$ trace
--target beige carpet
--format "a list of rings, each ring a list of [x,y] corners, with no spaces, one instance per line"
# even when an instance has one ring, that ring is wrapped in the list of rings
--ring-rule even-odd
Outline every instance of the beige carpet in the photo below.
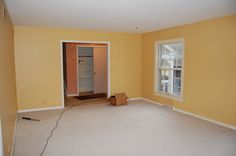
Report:
[[[234,131],[185,115],[140,100],[131,102],[129,105],[116,107],[105,104],[84,104],[73,108],[65,112],[58,126],[45,151],[44,156],[236,156],[236,131]],[[38,156],[42,149],[50,132],[54,125],[59,113],[62,110],[55,110],[53,111],[47,111],[19,114],[15,141],[14,156]],[[25,116],[40,119],[40,122],[26,121],[19,118]]]

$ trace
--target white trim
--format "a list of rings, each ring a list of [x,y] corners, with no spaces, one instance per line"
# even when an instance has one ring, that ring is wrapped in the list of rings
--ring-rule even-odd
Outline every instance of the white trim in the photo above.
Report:
[[[3,140],[2,133],[1,120],[1,116],[0,118],[0,156],[4,156],[3,147]]]
[[[63,43],[61,40],[60,46],[61,50],[60,50],[61,64],[61,83],[62,87],[61,94],[61,106],[64,107],[65,107],[64,98],[64,75],[63,71],[64,73],[63,66]]]
[[[173,110],[181,113],[184,114],[197,118],[203,120],[216,124],[221,126],[226,127],[228,128],[236,131],[236,126],[231,125],[223,123],[224,122],[220,122],[206,117],[202,116],[189,112],[186,111],[181,109],[175,108]]]
[[[107,76],[108,78],[107,93],[107,97],[110,97],[110,81],[111,83],[110,78],[110,49],[111,43],[107,41],[89,41],[73,40],[61,40],[60,42],[61,52],[60,50],[61,56],[61,81],[62,85],[61,92],[61,103],[63,108],[65,107],[64,98],[64,84],[63,80],[64,82],[63,73],[63,44],[64,42],[75,43],[94,43],[103,44],[107,44],[107,63],[108,69],[107,67],[108,71],[106,72],[108,72]]]
[[[67,95],[67,97],[79,96],[77,95],[79,94],[69,94],[71,95]]]
[[[78,59],[79,55],[79,46],[78,44],[76,50],[77,64],[77,94],[79,97],[80,88],[80,84],[79,86],[80,81],[79,78],[80,80],[79,75],[79,65],[80,67],[78,60],[79,62],[79,57]]]
[[[182,36],[182,38],[178,38],[174,39],[164,40],[156,41],[154,47],[155,47],[154,50],[154,88],[153,86],[154,91],[154,95],[155,95],[166,98],[172,99],[178,101],[183,102],[184,94],[184,65],[185,45],[185,40]],[[159,88],[159,80],[158,82],[157,77],[159,77],[159,70],[157,68],[159,67],[158,63],[159,63],[158,59],[159,49],[159,44],[168,43],[172,43],[175,42],[182,42],[183,44],[182,58],[181,79],[181,92],[180,96],[176,96],[171,94],[165,94],[159,91],[158,86]]]
[[[216,124],[220,126],[222,126],[236,131],[236,126],[231,125],[223,123],[223,122],[218,121],[202,116],[189,112],[185,111],[186,110],[179,109],[174,107],[173,110],[174,111],[184,114],[200,119],[211,123]],[[142,98],[144,101],[155,104],[161,106],[165,105],[164,104],[154,101],[144,98]]]
[[[32,109],[28,109],[18,110],[18,113],[33,112],[38,111],[53,110],[58,109],[62,109],[65,107],[63,106],[55,106],[57,107],[52,107],[40,108]]]
[[[144,98],[141,99],[147,102],[161,106],[165,105],[158,102]]]
[[[134,98],[128,98],[128,101],[132,101],[141,100],[144,98],[140,97],[136,97]]]
[[[9,155],[13,156],[14,152],[15,142],[16,134],[17,126],[18,116],[16,113],[15,125],[14,129],[13,140],[12,145],[11,154]]]
[[[111,77],[110,72],[110,65],[111,67],[110,62],[110,47],[111,45],[109,41],[107,44],[108,45],[107,52],[107,57],[108,69],[107,67],[108,73],[108,81],[107,79],[108,83],[108,84],[107,88],[108,86],[107,91],[107,96],[109,99],[110,95],[110,86],[111,88],[110,84],[111,86],[110,81],[111,83],[110,79],[110,75]]]

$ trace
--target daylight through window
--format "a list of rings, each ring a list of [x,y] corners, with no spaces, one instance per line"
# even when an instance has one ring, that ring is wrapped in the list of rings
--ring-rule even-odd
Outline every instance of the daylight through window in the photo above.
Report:
[[[182,99],[183,93],[183,84],[182,86],[183,80],[183,56],[184,44],[183,39],[177,39],[179,40],[157,42],[156,53],[156,88],[156,92],[159,94],[169,95],[176,98]]]

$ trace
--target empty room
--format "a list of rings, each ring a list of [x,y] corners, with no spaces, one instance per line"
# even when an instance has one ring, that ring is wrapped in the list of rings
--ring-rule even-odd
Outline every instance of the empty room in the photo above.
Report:
[[[85,0],[0,0],[0,156],[151,156],[236,156],[236,25],[236,0],[136,0]]]

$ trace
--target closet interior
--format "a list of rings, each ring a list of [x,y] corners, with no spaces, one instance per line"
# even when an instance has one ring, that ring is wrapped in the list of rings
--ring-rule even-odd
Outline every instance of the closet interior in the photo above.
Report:
[[[108,46],[107,44],[73,43],[69,42],[65,42],[63,45],[63,67],[64,71],[63,75],[64,79],[64,90],[65,96],[69,97],[72,96],[80,98],[89,97],[93,98],[96,97],[106,97],[107,95],[108,87],[107,89],[108,83],[108,65],[107,54]]]

